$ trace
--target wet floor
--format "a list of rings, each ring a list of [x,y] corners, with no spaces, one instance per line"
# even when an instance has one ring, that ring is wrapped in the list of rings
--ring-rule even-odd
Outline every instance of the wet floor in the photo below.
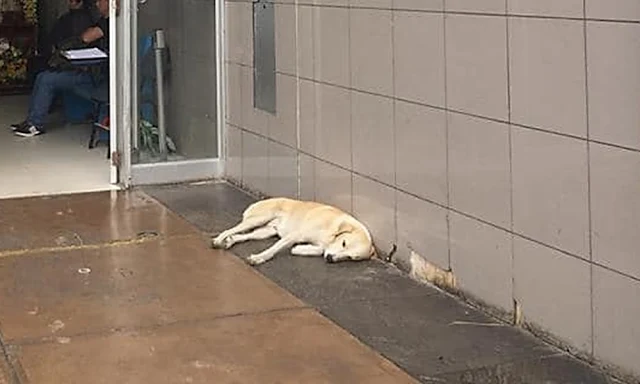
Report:
[[[0,201],[0,383],[294,383],[409,383],[415,381],[401,369],[292,294],[227,252],[210,249],[202,232],[141,191],[97,193]]]

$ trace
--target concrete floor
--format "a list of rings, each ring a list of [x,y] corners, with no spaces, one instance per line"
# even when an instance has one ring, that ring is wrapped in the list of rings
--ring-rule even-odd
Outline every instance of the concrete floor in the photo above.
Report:
[[[330,265],[317,258],[296,258],[283,254],[255,270],[241,261],[253,250],[266,246],[264,242],[239,245],[231,253],[208,248],[208,235],[234,224],[252,198],[226,183],[146,188],[142,191],[108,192],[0,201],[0,383],[412,383],[613,383],[617,381],[518,330],[498,322],[440,292],[414,282],[393,267],[377,261]]]

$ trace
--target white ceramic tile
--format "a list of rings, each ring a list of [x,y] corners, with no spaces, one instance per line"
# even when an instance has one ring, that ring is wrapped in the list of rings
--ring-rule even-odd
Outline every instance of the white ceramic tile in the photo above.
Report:
[[[393,9],[419,10],[442,11],[444,8],[444,0],[393,0]]]
[[[591,143],[590,148],[592,244],[593,248],[593,261],[640,279],[640,259],[638,252],[640,248],[640,238],[638,234],[640,223],[640,153],[614,147]]]
[[[472,12],[495,13],[505,14],[505,0],[475,0],[471,1],[467,0],[445,0],[445,7],[447,12]]]
[[[582,137],[586,137],[586,91],[583,21],[552,19],[522,18],[509,18],[511,110],[512,122]]]
[[[544,16],[567,17],[579,18],[583,17],[583,0],[508,0],[508,13],[513,14],[523,15]]]
[[[468,292],[490,305],[509,311],[513,310],[513,274],[511,236],[508,232],[488,225],[467,217],[451,212],[450,217],[450,244],[451,266],[458,285],[463,291]]]
[[[594,354],[597,358],[610,362],[622,367],[630,373],[640,377],[640,366],[637,361],[640,354],[640,323],[638,319],[640,315],[640,282],[601,267],[594,266],[593,270]]]
[[[495,224],[508,229],[511,223],[510,194],[511,190],[509,148],[509,126],[505,124],[454,113],[450,113],[448,117],[449,167],[449,190],[450,206],[478,218]]]
[[[589,130],[590,138],[599,141],[640,149],[640,109],[637,104],[640,99],[640,41],[640,24],[634,23],[594,22],[587,22],[587,57],[589,100]]]
[[[321,7],[314,7],[314,16],[313,20],[314,36],[314,79],[341,86],[350,86],[350,63],[349,40],[349,9],[345,8]]]
[[[525,321],[532,323],[543,330],[557,336],[564,341],[584,351],[591,351],[591,338],[590,265],[586,261],[565,255],[545,246],[514,236],[514,285],[515,297],[521,305]]]
[[[640,21],[640,1],[636,0],[586,0],[586,17],[593,19],[626,20],[631,20]]]
[[[513,128],[512,133],[512,175],[513,197],[513,227],[516,232],[587,259],[589,258],[589,234],[588,175],[587,143],[581,140],[522,128]]]
[[[393,49],[394,53],[394,91],[397,98],[438,106],[445,107],[445,78],[444,15],[436,13],[401,11],[394,11]]]
[[[502,16],[485,16],[450,14],[445,18],[446,32],[446,79],[448,108],[495,119],[507,120],[508,116],[506,18]]]
[[[351,76],[352,88],[377,93],[389,96],[393,95],[393,67],[392,14],[391,10],[363,9],[351,9],[350,14],[350,33]]]

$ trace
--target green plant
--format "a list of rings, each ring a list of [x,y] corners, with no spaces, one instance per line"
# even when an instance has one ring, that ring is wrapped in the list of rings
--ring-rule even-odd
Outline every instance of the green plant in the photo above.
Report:
[[[149,122],[147,120],[141,119],[139,125],[140,149],[149,151],[153,154],[157,154],[160,152],[159,145],[159,132],[158,128],[154,126]],[[166,136],[166,140],[167,148],[168,152],[172,153],[176,153],[176,148],[175,144],[172,139],[168,136]]]

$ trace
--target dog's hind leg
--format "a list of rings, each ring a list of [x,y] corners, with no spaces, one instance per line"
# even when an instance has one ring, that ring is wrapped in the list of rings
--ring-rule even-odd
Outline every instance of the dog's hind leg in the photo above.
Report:
[[[291,254],[297,256],[323,256],[324,250],[322,247],[311,244],[300,244],[295,246],[291,250]]]
[[[269,238],[277,235],[277,231],[275,227],[269,225],[262,227],[258,228],[251,232],[247,233],[241,233],[228,236],[225,241],[225,245],[228,249],[237,243],[252,240],[261,240]]]
[[[271,221],[273,218],[269,216],[249,216],[244,219],[237,225],[229,229],[224,231],[214,238],[212,242],[212,247],[217,248],[229,248],[230,246],[228,240],[230,236],[250,230],[264,225]]]
[[[296,242],[296,236],[289,235],[284,237],[280,239],[274,244],[270,247],[263,251],[258,254],[254,254],[249,257],[246,261],[251,265],[256,265],[261,264],[271,259],[280,251],[292,245]]]

